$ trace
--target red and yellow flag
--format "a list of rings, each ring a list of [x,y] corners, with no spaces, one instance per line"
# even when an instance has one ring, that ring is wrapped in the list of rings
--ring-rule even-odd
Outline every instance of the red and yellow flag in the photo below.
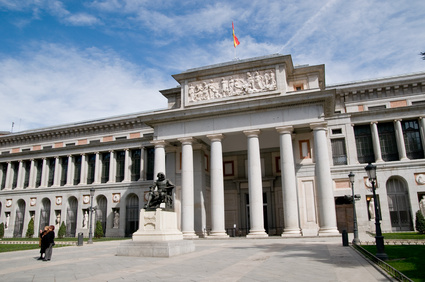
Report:
[[[233,21],[232,23],[233,37],[234,48],[235,47],[236,49],[236,45],[237,47],[240,43],[238,39],[235,34]]]

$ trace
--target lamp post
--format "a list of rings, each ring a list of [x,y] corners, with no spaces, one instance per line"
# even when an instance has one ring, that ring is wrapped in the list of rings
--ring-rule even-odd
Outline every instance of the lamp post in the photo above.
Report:
[[[387,254],[385,252],[384,242],[384,238],[382,235],[380,223],[380,213],[378,207],[378,203],[375,190],[376,190],[375,186],[376,178],[376,166],[370,163],[365,167],[365,169],[368,175],[368,177],[372,185],[375,212],[375,224],[376,234],[375,239],[377,251],[375,256],[382,260],[387,260],[388,258]]]
[[[350,172],[348,176],[351,183],[352,194],[353,208],[353,219],[354,227],[353,231],[354,235],[354,238],[352,242],[354,244],[360,244],[360,241],[358,237],[358,228],[356,210],[356,203],[355,205],[356,198],[354,192],[354,180],[355,174],[352,173],[354,172]]]
[[[91,199],[90,201],[90,205],[89,212],[90,210],[89,217],[89,238],[87,244],[91,244],[93,243],[92,238],[92,214],[94,209],[93,206],[93,199],[95,191],[94,187],[93,189],[92,187],[90,190],[90,195]]]

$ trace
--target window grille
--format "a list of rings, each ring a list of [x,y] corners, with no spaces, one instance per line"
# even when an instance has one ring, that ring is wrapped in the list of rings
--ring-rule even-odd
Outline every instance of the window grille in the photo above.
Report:
[[[338,139],[331,139],[332,154],[333,160],[333,164],[336,165],[346,165],[347,163],[347,158],[345,140],[344,138],[340,138]]]
[[[397,146],[396,138],[395,134],[394,125],[391,121],[387,123],[378,123],[378,131],[379,137],[382,156],[383,161],[395,161],[399,160],[399,156]]]
[[[370,125],[366,124],[368,125],[358,125],[354,126],[354,130],[356,143],[357,155],[359,163],[371,163],[375,161],[371,132]]]
[[[417,120],[412,120],[408,121],[402,121],[402,127],[404,140],[406,148],[406,153],[408,158],[411,159],[419,159],[424,158],[424,153],[421,140],[419,124]]]

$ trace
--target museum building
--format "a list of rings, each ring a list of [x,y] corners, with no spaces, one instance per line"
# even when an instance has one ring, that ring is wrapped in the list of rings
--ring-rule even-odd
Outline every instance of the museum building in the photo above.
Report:
[[[3,132],[0,137],[0,221],[5,225],[5,237],[24,237],[30,220],[34,219],[36,231],[47,225],[65,224],[67,236],[75,236],[82,231],[87,237],[89,207],[95,207],[93,219],[101,222],[106,237],[129,236],[138,229],[139,212],[146,203],[149,189],[159,172],[163,172],[174,185],[174,206],[184,238],[242,236],[257,238],[272,236],[336,236],[343,230],[353,231],[353,204],[347,196],[352,194],[348,173],[355,173],[354,190],[360,197],[356,204],[359,232],[374,231],[375,216],[380,216],[382,230],[388,232],[414,230],[415,214],[425,196],[425,72],[326,86],[324,65],[308,65],[294,66],[290,55],[274,55],[266,56],[191,69],[173,76],[180,87],[159,91],[168,101],[168,109],[112,117],[13,133]],[[372,199],[372,187],[364,168],[370,162],[377,166],[377,204]],[[380,215],[375,215],[374,204],[380,207]],[[94,197],[90,195],[90,188],[94,188]]]

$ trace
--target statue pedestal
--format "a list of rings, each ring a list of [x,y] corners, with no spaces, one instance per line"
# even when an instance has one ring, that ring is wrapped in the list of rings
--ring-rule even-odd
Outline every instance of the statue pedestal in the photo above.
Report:
[[[174,212],[157,209],[154,211],[147,211],[143,208],[140,212],[139,223],[139,229],[132,235],[132,241],[121,243],[117,251],[117,256],[132,256],[155,257],[169,257],[192,252],[196,249],[192,241],[183,240],[183,233],[177,229],[177,214]]]

